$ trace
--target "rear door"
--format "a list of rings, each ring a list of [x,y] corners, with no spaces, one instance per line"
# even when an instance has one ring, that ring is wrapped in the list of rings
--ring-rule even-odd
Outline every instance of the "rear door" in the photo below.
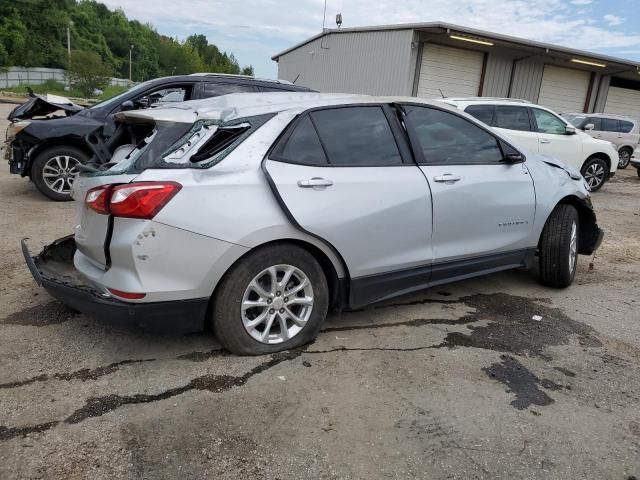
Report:
[[[530,241],[535,211],[535,195],[533,182],[525,165],[521,163],[513,164],[504,162],[504,153],[516,151],[486,130],[466,119],[451,112],[432,107],[405,104],[406,123],[416,157],[430,185],[433,205],[433,228],[432,241],[434,260],[432,275],[432,283],[462,277],[471,272],[488,271],[522,264]]]
[[[418,167],[413,163],[395,111],[387,105],[353,105],[318,109],[303,114],[293,122],[266,162],[266,169],[290,215],[305,230],[322,238],[336,248],[346,262],[354,285],[361,279],[373,279],[386,274],[386,281],[395,275],[397,281],[389,288],[396,291],[411,287],[425,286],[428,280],[428,271],[432,256],[431,243],[431,198],[428,184]],[[385,297],[385,288],[372,288],[362,293],[366,302]]]

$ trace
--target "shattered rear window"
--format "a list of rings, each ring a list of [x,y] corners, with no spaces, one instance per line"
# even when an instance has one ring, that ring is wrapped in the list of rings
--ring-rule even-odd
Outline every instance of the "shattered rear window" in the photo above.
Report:
[[[116,164],[106,165],[107,170],[82,174],[90,176],[125,174],[138,174],[147,169],[168,168],[166,169],[185,168],[205,169],[209,168],[222,160],[250,135],[276,114],[267,114],[258,116],[237,119],[227,122],[219,120],[200,120],[192,124],[176,122],[157,121],[152,131],[141,140],[137,144],[125,158]]]
[[[135,172],[140,172],[148,168],[187,168],[206,169],[218,163],[232,152],[236,147],[261,126],[274,116],[274,114],[256,116],[236,119],[228,122],[218,120],[200,120],[194,123],[184,135],[168,147],[165,141],[160,145],[142,153],[135,162]],[[151,142],[150,147],[156,142]]]

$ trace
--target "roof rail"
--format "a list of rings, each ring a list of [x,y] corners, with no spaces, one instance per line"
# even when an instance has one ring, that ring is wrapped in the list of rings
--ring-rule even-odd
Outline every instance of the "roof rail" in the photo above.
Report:
[[[199,76],[222,77],[231,77],[248,79],[268,82],[282,84],[291,84],[293,83],[285,80],[258,78],[252,76],[246,75],[237,74],[215,73],[201,72],[189,74],[189,76]]]
[[[498,97],[445,97],[444,99],[448,100],[457,101],[467,101],[471,100],[476,101],[474,100],[483,101],[507,101],[514,102],[531,104],[533,102],[523,99],[512,98]]]
[[[575,114],[578,115],[590,116],[603,117],[608,117],[622,119],[635,120],[634,118],[626,115],[614,114],[607,113],[603,112],[595,112],[591,113],[587,113]]]

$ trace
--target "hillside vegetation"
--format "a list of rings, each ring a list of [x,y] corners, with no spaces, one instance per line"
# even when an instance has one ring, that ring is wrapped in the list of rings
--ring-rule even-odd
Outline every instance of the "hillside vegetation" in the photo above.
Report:
[[[128,19],[121,9],[113,11],[103,4],[94,1],[58,0],[0,0],[0,67],[13,66],[67,68],[68,62],[66,39],[66,29],[70,24],[72,55],[77,51],[82,55],[98,56],[101,63],[101,74],[125,78],[129,77],[129,49],[133,44],[133,81],[140,81],[161,76],[193,73],[199,71],[254,75],[252,66],[241,68],[233,55],[222,52],[202,34],[194,34],[182,41],[158,33],[152,25]]]

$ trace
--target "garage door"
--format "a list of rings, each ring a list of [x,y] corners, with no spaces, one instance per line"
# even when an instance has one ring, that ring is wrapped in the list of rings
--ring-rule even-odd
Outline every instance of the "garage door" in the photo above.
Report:
[[[608,93],[604,111],[607,113],[629,116],[633,118],[640,119],[640,90],[636,90],[617,87],[610,87]]]
[[[584,112],[585,104],[589,88],[591,74],[588,72],[549,65],[545,65],[538,103],[559,113]]]
[[[473,97],[478,96],[485,53],[427,43],[424,46],[419,79],[417,96],[425,98],[441,98],[441,93],[448,97]]]

